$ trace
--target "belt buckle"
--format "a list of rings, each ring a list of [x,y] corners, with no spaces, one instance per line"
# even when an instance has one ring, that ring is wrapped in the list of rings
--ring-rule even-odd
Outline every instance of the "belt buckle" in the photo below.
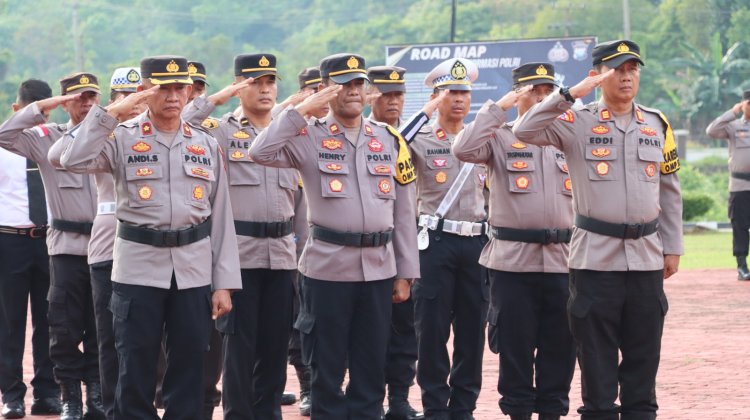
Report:
[[[48,226],[44,226],[40,227],[33,227],[29,229],[28,234],[30,238],[35,239],[44,237],[46,235],[47,227]]]
[[[627,224],[625,227],[625,239],[637,239],[643,236],[643,232],[645,227],[643,224],[637,223],[639,224]]]
[[[458,222],[460,227],[459,231],[460,231],[459,235],[464,236],[473,236],[473,223],[469,222],[461,221],[462,222]]]
[[[179,235],[179,231],[165,231],[163,235],[163,240],[164,246],[169,247],[175,247],[178,245]]]

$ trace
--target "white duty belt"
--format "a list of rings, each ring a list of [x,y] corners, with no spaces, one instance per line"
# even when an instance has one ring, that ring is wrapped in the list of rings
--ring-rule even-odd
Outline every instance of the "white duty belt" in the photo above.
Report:
[[[462,236],[479,236],[486,233],[486,223],[480,222],[456,221],[448,219],[443,219],[442,231]],[[418,226],[433,230],[437,230],[440,220],[437,216],[425,215],[420,215],[419,217]]]

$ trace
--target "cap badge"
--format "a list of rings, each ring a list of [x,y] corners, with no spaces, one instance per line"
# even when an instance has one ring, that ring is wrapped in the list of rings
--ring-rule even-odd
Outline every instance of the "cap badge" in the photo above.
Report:
[[[399,80],[399,75],[395,70],[390,73],[389,78],[391,80]]]
[[[83,75],[84,76],[81,76],[79,80],[80,84],[88,84],[90,80],[89,79],[87,76]]]
[[[204,196],[204,192],[202,187],[200,186],[194,186],[192,194],[193,194],[193,198],[197,200],[202,200]]]
[[[385,194],[387,194],[391,192],[392,187],[390,181],[387,179],[383,179],[378,182],[378,186],[380,191]]]
[[[628,46],[624,43],[622,43],[617,47],[617,51],[621,53],[631,52]]]
[[[140,76],[138,72],[133,69],[131,69],[128,73],[126,77],[129,82],[136,83],[140,81]]]
[[[359,68],[359,61],[356,57],[352,56],[347,60],[347,63],[346,63],[349,69],[355,69]]]
[[[259,65],[262,67],[267,67],[270,65],[270,61],[264,56],[262,56],[259,61]]]
[[[450,73],[453,78],[458,80],[463,79],[467,76],[467,70],[465,66],[462,62],[457,60],[453,65],[453,66]]]
[[[173,60],[171,61],[166,66],[166,70],[171,73],[174,73],[179,71],[179,65]]]
[[[536,70],[536,74],[542,76],[547,75],[548,73],[547,69],[542,65],[540,65]]]
[[[197,69],[195,65],[192,63],[191,62],[188,66],[188,71],[189,75],[192,75],[197,73]]]

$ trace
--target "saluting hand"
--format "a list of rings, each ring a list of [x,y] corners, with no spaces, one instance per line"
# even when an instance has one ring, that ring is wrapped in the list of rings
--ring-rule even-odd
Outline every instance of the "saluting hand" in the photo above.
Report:
[[[733,106],[732,110],[734,114],[738,114],[741,112],[743,104],[747,101],[742,100],[744,101],[742,101],[738,103]]]
[[[343,86],[336,84],[327,87],[311,95],[296,107],[297,111],[302,115],[310,114],[313,111],[320,108],[336,97]]]
[[[664,279],[668,279],[670,277],[678,271],[680,256],[678,255],[664,255]]]
[[[422,110],[428,117],[428,118],[432,118],[432,116],[435,111],[443,101],[447,100],[449,89],[442,89],[436,97],[427,102],[424,106]]]
[[[59,106],[63,104],[80,98],[81,92],[76,94],[62,95],[50,97],[36,102],[40,112],[46,115],[53,110]]]
[[[212,319],[215,320],[231,311],[232,307],[232,303],[231,296],[229,290],[223,289],[218,289],[213,292],[212,297]]]
[[[248,87],[254,82],[254,78],[251,77],[247,79],[240,82],[235,82],[225,87],[218,92],[208,97],[207,100],[213,104],[213,105],[218,106],[225,104],[231,98],[236,95],[239,91]]]
[[[409,299],[410,295],[410,289],[411,285],[409,279],[395,279],[393,286],[392,303],[400,303],[405,301]]]
[[[512,90],[505,94],[502,98],[494,103],[504,111],[507,111],[515,105],[520,97],[525,94],[529,92],[533,89],[533,85],[527,85],[520,88]]]
[[[372,105],[382,94],[380,91],[374,90],[366,94],[365,104],[368,105]]]
[[[611,69],[606,72],[587,77],[577,84],[569,89],[570,95],[575,99],[581,98],[591,93],[594,89],[598,87],[607,79],[611,77],[615,74],[615,69]]]
[[[295,106],[303,102],[305,99],[313,94],[312,90],[306,89],[308,90],[297,92],[291,95],[282,102],[280,103],[281,109],[284,109],[290,105],[294,105]]]
[[[156,93],[159,89],[159,85],[156,85],[151,88],[134,93],[126,97],[120,101],[115,102],[105,107],[108,114],[119,120],[123,117],[127,116],[134,107],[145,102],[148,98]]]

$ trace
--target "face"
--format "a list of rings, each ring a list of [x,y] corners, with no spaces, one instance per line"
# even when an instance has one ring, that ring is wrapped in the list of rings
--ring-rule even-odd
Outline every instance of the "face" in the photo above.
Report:
[[[276,104],[277,94],[277,90],[276,77],[272,75],[258,77],[249,87],[239,91],[240,101],[244,109],[254,114],[262,114],[270,112]],[[238,77],[238,81],[244,81],[244,77]]]
[[[204,93],[206,89],[206,86],[204,82],[200,81],[194,81],[193,84],[193,88],[189,98],[189,102],[193,100]]]
[[[329,102],[330,107],[335,116],[349,119],[361,116],[364,109],[366,88],[365,79],[359,78],[350,81],[342,85],[342,88],[334,99]]]
[[[73,124],[78,124],[85,118],[89,111],[95,104],[99,104],[100,100],[100,95],[95,92],[87,91],[89,92],[83,92],[78,99],[70,101],[64,104],[63,107],[70,117]]]
[[[134,118],[142,113],[146,110],[146,105],[143,103],[134,106],[131,110],[128,115],[126,115],[124,119],[125,121]],[[117,92],[111,99],[111,103],[121,100],[135,92]]]
[[[745,119],[750,119],[750,100],[743,100],[742,103],[741,109],[743,113]]]
[[[192,89],[192,85],[177,83],[160,85],[159,89],[145,101],[151,114],[154,118],[168,120],[179,119],[183,108],[187,103]],[[150,88],[152,85],[146,81],[139,87],[139,91]]]
[[[404,92],[398,91],[382,93],[371,105],[373,114],[378,121],[387,122],[398,121],[402,113],[404,105]]]
[[[636,60],[628,60],[615,69],[615,74],[601,84],[602,92],[606,102],[613,103],[631,103],[635,98],[639,89],[640,73],[640,66]],[[603,64],[601,71],[603,73],[611,69]]]
[[[471,91],[457,90],[449,90],[448,97],[438,105],[438,111],[441,118],[444,118],[450,121],[463,121],[470,111],[471,95]],[[437,94],[433,93],[431,98],[435,98]]]
[[[545,98],[553,91],[554,87],[552,84],[538,84],[533,87],[530,91],[520,96],[517,101],[516,105],[520,112],[524,112],[536,104],[540,102]]]

